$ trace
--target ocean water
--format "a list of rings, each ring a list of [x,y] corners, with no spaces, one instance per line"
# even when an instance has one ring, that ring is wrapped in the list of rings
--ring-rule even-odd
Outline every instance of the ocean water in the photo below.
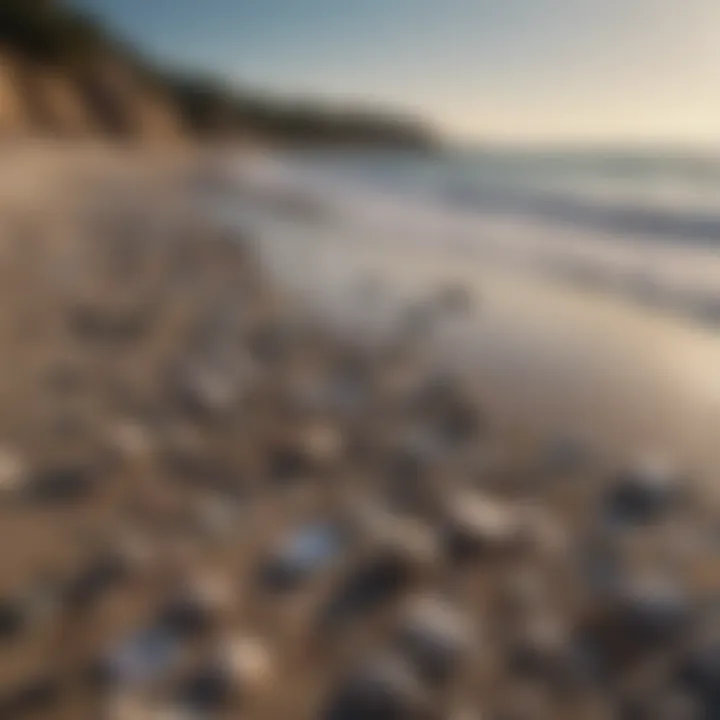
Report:
[[[331,219],[339,236],[383,238],[383,242],[430,245],[449,253],[462,253],[468,262],[498,262],[600,292],[609,292],[656,309],[682,315],[707,324],[720,324],[720,156],[663,151],[498,152],[464,149],[433,153],[308,151],[276,156],[251,172],[253,180],[285,198],[285,208],[313,209]]]
[[[431,155],[408,153],[316,153],[298,158],[317,170],[339,179],[347,179],[388,192],[413,196],[451,206],[496,213],[517,213],[615,232],[638,233],[657,237],[682,238],[691,243],[720,244],[720,157],[659,152],[558,152],[554,153],[455,151]]]

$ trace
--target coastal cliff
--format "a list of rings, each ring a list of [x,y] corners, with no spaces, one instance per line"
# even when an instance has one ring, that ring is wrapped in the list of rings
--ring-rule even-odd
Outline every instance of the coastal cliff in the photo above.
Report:
[[[5,51],[0,59],[0,134],[6,137],[53,136],[78,138],[101,136],[159,140],[178,140],[183,136],[181,119],[169,99],[145,87],[120,66],[114,68],[110,65],[95,68],[83,78],[53,65],[34,63]]]
[[[271,142],[380,145],[424,149],[435,144],[431,132],[419,121],[365,108],[320,108],[313,104],[300,106],[247,94],[212,77],[188,75],[156,67],[96,21],[56,0],[0,0],[0,136],[110,137],[135,140],[176,141],[248,138]]]

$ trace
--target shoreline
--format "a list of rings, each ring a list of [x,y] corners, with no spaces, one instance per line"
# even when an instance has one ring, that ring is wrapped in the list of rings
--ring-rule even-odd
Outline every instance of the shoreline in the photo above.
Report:
[[[236,171],[244,184],[255,193],[258,201],[273,205],[273,197],[281,197],[288,206],[312,208],[319,216],[326,215],[330,222],[340,221],[369,235],[381,234],[399,247],[407,242],[409,252],[418,247],[443,245],[449,253],[480,264],[484,262],[545,277],[549,281],[621,296],[635,304],[665,314],[678,316],[712,328],[716,327],[719,302],[720,262],[711,245],[696,243],[685,237],[606,229],[544,217],[502,207],[457,207],[432,193],[426,198],[406,191],[383,193],[381,187],[353,177],[353,172],[334,174],[320,165],[270,153],[249,165],[244,174]],[[601,201],[594,210],[608,210]]]
[[[238,212],[232,206],[241,199],[230,195],[230,203],[219,203],[225,221],[258,237],[257,247],[277,281],[342,331],[354,332],[384,325],[380,318],[398,318],[406,306],[448,284],[460,284],[470,292],[478,311],[428,343],[440,345],[435,354],[470,374],[479,366],[480,383],[494,398],[495,411],[503,415],[508,404],[514,408],[508,421],[538,426],[549,414],[555,431],[596,435],[605,450],[625,458],[639,451],[663,448],[699,466],[712,494],[720,492],[713,481],[720,469],[720,453],[716,452],[713,428],[720,412],[720,337],[712,327],[608,293],[557,281],[530,268],[510,266],[479,254],[463,253],[427,242],[414,243],[395,228],[384,235],[378,223],[364,233],[336,217],[291,210],[288,217],[267,221],[273,201],[247,224],[244,218],[253,209],[241,203]],[[366,312],[363,306],[362,286],[372,277],[377,291]]]

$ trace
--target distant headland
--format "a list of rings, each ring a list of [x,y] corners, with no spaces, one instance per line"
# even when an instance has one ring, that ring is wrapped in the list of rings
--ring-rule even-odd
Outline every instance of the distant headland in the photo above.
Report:
[[[104,137],[158,141],[207,140],[242,140],[267,143],[341,145],[429,149],[437,144],[436,134],[421,120],[374,108],[325,107],[315,103],[282,101],[243,91],[219,78],[167,69],[145,59],[138,50],[116,37],[102,22],[55,0],[0,0],[0,136]]]

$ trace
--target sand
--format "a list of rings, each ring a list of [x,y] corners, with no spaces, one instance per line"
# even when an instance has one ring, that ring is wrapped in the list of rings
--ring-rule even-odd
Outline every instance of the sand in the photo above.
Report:
[[[708,710],[717,699],[696,666],[715,624],[717,522],[714,507],[712,418],[717,409],[710,377],[720,345],[708,332],[621,302],[410,244],[394,245],[381,237],[340,238],[330,219],[281,199],[239,195],[219,154],[153,153],[129,147],[6,148],[0,216],[0,716],[75,720],[185,718],[454,720],[458,717],[606,718],[651,717],[678,697]],[[646,450],[660,451],[648,465],[635,457]]]

